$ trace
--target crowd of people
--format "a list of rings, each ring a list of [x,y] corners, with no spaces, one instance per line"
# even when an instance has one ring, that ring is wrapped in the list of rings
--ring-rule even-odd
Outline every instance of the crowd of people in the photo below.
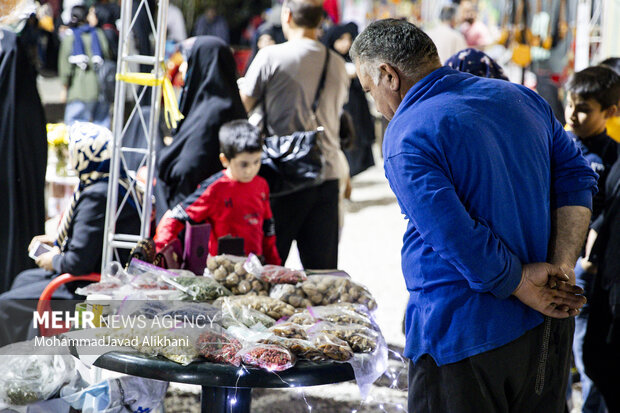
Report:
[[[566,84],[565,126],[560,123],[548,103],[538,93],[509,81],[501,66],[481,50],[491,42],[471,3],[463,0],[459,12],[451,6],[442,9],[439,24],[426,32],[405,20],[387,19],[371,23],[360,35],[354,23],[321,26],[325,13],[320,0],[284,0],[278,21],[265,21],[254,33],[251,61],[242,78],[238,76],[225,20],[212,7],[199,17],[188,40],[180,30],[173,36],[187,61],[179,106],[184,118],[172,132],[172,143],[158,145],[156,191],[158,212],[153,226],[155,247],[159,251],[178,238],[186,224],[211,223],[210,254],[216,254],[219,237],[232,236],[244,238],[244,254],[254,253],[270,264],[285,264],[295,240],[303,268],[336,269],[344,200],[351,194],[351,178],[374,165],[375,123],[367,95],[389,123],[383,138],[384,169],[389,183],[408,222],[402,249],[402,269],[410,296],[405,319],[409,368],[409,411],[563,411],[569,391],[571,358],[581,374],[584,413],[620,410],[617,390],[620,367],[620,174],[619,145],[614,139],[620,111],[620,59],[612,58],[573,74]],[[110,103],[103,98],[97,66],[116,57],[119,35],[113,26],[118,10],[110,3],[90,7],[73,5],[58,51],[58,72],[66,92],[65,122],[69,127],[70,162],[80,181],[55,237],[42,236],[42,217],[35,212],[22,221],[35,222],[28,240],[14,228],[5,236],[12,248],[32,249],[36,241],[52,248],[35,260],[37,270],[21,262],[5,269],[0,304],[0,341],[7,343],[26,338],[34,332],[14,321],[33,309],[14,300],[36,300],[51,278],[65,271],[77,275],[99,271],[110,159]],[[270,193],[268,181],[260,176],[263,137],[320,129],[316,143],[323,157],[322,181],[285,194]],[[138,234],[140,199],[124,205],[116,229]],[[36,99],[9,116],[13,124],[41,105],[35,90]],[[75,298],[74,285],[57,290],[54,298]],[[0,59],[8,59],[8,34],[3,36]],[[11,76],[2,72],[0,87],[11,91]],[[42,199],[42,179],[32,184]],[[41,129],[27,131],[41,140]],[[17,64],[31,68],[22,56]]]

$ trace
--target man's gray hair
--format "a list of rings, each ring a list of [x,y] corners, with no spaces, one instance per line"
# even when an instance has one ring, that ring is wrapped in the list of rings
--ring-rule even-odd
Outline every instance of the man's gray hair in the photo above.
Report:
[[[413,79],[418,77],[421,69],[425,69],[428,64],[439,64],[439,59],[436,47],[430,37],[416,26],[404,20],[392,19],[385,19],[371,23],[355,40],[349,52],[351,59],[359,64],[362,71],[372,78],[373,82],[378,85],[380,73],[379,68],[380,63],[387,63],[396,68],[405,75]]]

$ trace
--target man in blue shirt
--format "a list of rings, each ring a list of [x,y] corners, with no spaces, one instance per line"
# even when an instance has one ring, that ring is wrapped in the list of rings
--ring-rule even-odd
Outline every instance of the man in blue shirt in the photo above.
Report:
[[[389,19],[372,23],[355,41],[350,52],[363,88],[371,93],[380,112],[390,121],[384,139],[385,174],[408,221],[402,252],[402,268],[410,295],[406,318],[407,341],[405,355],[410,358],[409,408],[410,412],[563,412],[574,317],[585,302],[580,288],[574,285],[574,266],[584,241],[591,212],[592,195],[596,190],[596,174],[592,171],[542,98],[524,87],[499,80],[480,78],[441,66],[434,44],[418,27],[404,21]]]

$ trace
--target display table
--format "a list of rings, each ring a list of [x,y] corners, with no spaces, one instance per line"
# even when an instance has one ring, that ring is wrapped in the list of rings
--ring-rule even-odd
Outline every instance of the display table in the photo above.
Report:
[[[242,367],[206,362],[197,362],[183,366],[164,358],[145,355],[136,351],[110,352],[99,357],[94,365],[101,368],[135,376],[172,382],[202,385],[201,408],[202,413],[250,413],[252,388],[283,388],[322,385],[347,381],[355,379],[351,364],[333,362],[317,363],[298,361],[294,367],[284,371],[276,373],[246,366]]]

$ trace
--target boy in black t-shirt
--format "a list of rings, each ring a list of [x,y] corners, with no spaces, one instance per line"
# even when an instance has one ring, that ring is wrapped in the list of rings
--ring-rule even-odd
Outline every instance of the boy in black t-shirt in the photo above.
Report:
[[[575,269],[576,281],[584,290],[588,299],[595,271],[589,260],[590,250],[603,222],[602,212],[605,205],[605,188],[608,173],[618,157],[618,144],[606,134],[606,121],[615,115],[620,97],[620,76],[608,67],[594,66],[575,73],[565,86],[568,93],[565,114],[568,129],[575,142],[592,168],[599,176],[598,184],[599,192],[593,197],[593,208],[591,225],[584,256],[578,260]],[[583,344],[589,316],[588,303],[575,320],[575,330],[573,348],[575,363],[581,377],[584,411],[598,411],[598,406],[604,402],[590,380],[585,374],[583,360]]]

